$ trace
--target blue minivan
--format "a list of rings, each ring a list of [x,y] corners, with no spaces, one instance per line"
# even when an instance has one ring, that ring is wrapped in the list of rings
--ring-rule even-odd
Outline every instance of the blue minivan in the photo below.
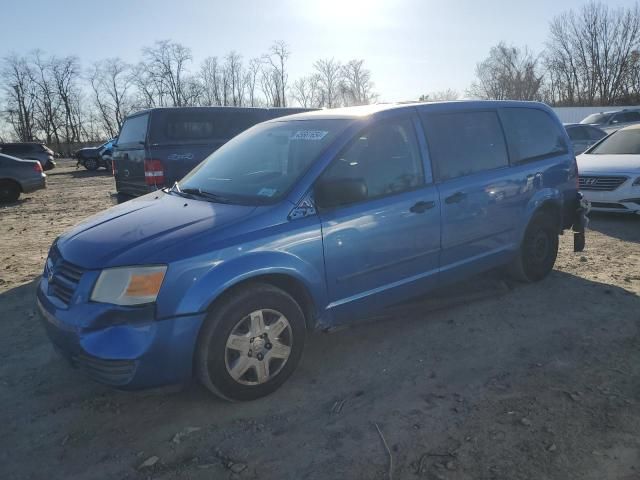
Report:
[[[49,336],[62,355],[100,382],[123,388],[140,388],[183,382],[195,376],[211,391],[229,400],[252,400],[276,390],[299,364],[308,332],[365,319],[383,308],[500,266],[524,282],[540,281],[552,270],[558,250],[558,235],[571,227],[576,233],[576,250],[583,247],[585,219],[577,188],[578,177],[575,156],[563,126],[549,108],[541,103],[472,101],[424,104],[377,105],[303,113],[258,124],[225,144],[173,186],[146,195],[91,217],[56,239],[51,248],[36,297]]]

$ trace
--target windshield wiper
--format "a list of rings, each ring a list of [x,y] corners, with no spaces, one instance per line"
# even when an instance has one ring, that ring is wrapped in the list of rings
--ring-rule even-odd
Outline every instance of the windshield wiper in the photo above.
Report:
[[[183,189],[176,190],[177,192],[200,197],[205,198],[218,203],[232,203],[226,197],[210,192],[204,191],[199,188],[185,188]]]

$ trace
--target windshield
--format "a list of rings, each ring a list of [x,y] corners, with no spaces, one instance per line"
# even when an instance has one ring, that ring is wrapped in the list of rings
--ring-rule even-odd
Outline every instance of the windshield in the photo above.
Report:
[[[606,124],[609,119],[611,118],[612,114],[596,113],[598,114],[592,114],[588,116],[579,123],[584,124],[594,124],[599,125]]]
[[[287,192],[327,146],[346,128],[347,120],[297,120],[261,124],[234,138],[212,154],[181,181],[179,187],[183,190],[197,190],[242,203],[270,203],[279,199]]]
[[[640,129],[634,129],[627,130],[620,130],[610,136],[587,153],[591,154],[640,154]]]

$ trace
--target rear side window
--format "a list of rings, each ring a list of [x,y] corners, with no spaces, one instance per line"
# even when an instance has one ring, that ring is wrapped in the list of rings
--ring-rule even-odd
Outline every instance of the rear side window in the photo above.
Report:
[[[603,131],[599,129],[590,127],[587,127],[591,139],[594,140],[599,140],[607,135],[606,132]]]
[[[421,114],[425,126],[427,139],[432,159],[435,164],[440,180],[452,179],[479,172],[508,166],[508,157],[504,137],[497,114],[493,111],[480,111],[445,114]]]
[[[28,152],[28,146],[26,145],[6,145],[8,146],[3,146],[2,151],[3,153],[11,155],[18,155],[23,154]]]
[[[266,120],[266,114],[260,110],[248,110],[243,112],[219,110],[177,110],[163,110],[155,112],[153,117],[150,135],[152,144],[203,143],[214,141],[227,141],[256,124]]]
[[[640,112],[633,111],[629,112],[623,112],[615,115],[612,120],[611,124],[621,123],[640,122]]]
[[[530,108],[505,108],[500,111],[506,135],[510,146],[512,163],[517,164],[559,154],[567,153],[567,147],[561,127],[557,124],[549,114],[542,110]]]
[[[133,117],[129,117],[123,125],[119,137],[118,144],[124,145],[125,144],[137,144],[144,143],[146,139],[147,128],[148,122],[149,114],[144,114]]]
[[[580,127],[571,127],[566,129],[569,137],[572,141],[587,141],[591,139],[586,128]]]

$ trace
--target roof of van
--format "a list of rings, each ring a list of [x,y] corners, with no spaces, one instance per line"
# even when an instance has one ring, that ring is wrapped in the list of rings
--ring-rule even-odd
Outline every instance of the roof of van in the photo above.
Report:
[[[214,110],[232,112],[242,112],[253,111],[260,112],[262,111],[267,112],[280,111],[285,112],[290,111],[293,113],[312,111],[313,109],[298,107],[245,107],[223,106],[190,106],[186,107],[155,107],[136,111],[128,116],[135,116],[154,111],[175,111],[179,110],[188,111],[195,111]]]
[[[512,107],[543,108],[549,110],[549,107],[542,103],[538,102],[516,101],[471,100],[470,100],[460,100],[456,101],[432,102],[415,102],[383,103],[359,106],[335,108],[311,111],[287,116],[286,119],[278,118],[270,121],[281,121],[311,119],[353,119],[365,117],[384,111],[399,109],[408,109],[419,107],[428,109],[432,108],[441,110],[443,106],[448,105],[455,106],[455,109],[473,109],[507,107]]]

